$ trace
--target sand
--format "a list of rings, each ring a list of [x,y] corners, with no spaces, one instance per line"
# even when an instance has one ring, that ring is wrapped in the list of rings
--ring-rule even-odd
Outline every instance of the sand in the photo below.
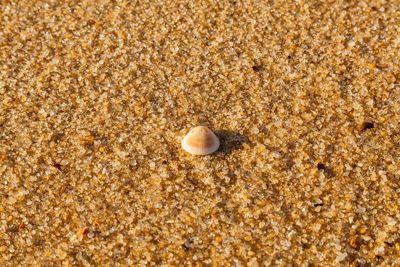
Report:
[[[110,0],[72,1],[0,0],[0,266],[270,266],[400,266],[400,84],[400,1],[301,1],[256,0],[232,1],[146,1]],[[217,153],[206,156],[193,156],[181,150],[180,141],[190,128],[197,125],[209,126],[221,138],[221,148]]]

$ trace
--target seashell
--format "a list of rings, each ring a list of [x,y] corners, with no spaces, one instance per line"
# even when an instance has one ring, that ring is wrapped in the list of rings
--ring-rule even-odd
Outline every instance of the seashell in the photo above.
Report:
[[[198,155],[205,155],[210,154],[218,150],[219,146],[220,146],[220,142],[218,138],[208,127],[202,126],[197,126],[189,131],[189,133],[183,138],[182,143],[182,148],[186,151],[191,154]]]

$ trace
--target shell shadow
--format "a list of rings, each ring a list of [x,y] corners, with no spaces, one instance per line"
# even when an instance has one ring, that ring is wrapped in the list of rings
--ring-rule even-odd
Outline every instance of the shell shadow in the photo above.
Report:
[[[243,146],[243,144],[247,143],[249,140],[246,136],[239,133],[227,130],[216,130],[215,133],[217,135],[220,140],[220,147],[218,151],[214,153],[217,154],[228,154],[235,150],[241,149]]]

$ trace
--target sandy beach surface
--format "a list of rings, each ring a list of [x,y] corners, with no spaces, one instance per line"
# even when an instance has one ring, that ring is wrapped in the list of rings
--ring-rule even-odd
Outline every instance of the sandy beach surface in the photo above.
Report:
[[[331,0],[327,1],[241,0],[202,1],[120,0],[0,0],[0,266],[365,266],[400,266],[400,0]],[[198,125],[209,126],[221,140],[220,150],[211,156],[193,156],[182,150],[180,142],[189,129]]]

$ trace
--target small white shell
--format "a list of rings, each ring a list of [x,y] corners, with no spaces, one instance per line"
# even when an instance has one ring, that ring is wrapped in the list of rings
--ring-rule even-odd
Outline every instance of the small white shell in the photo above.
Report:
[[[205,155],[210,154],[218,150],[219,146],[220,146],[220,142],[218,138],[208,127],[202,126],[197,126],[189,131],[189,133],[183,138],[182,143],[182,148],[186,151],[191,154],[198,155]]]

